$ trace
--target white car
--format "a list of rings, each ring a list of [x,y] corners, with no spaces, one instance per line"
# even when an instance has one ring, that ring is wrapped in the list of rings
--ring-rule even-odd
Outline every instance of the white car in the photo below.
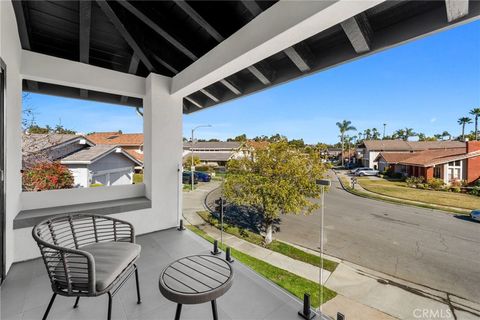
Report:
[[[360,170],[369,169],[368,167],[357,167],[359,168],[355,168],[351,170],[350,171],[351,174],[355,174],[356,172]]]
[[[476,209],[478,210],[472,210],[470,214],[471,219],[473,220],[480,221],[480,209]]]
[[[380,171],[369,168],[362,168],[361,170],[357,170],[355,173],[356,176],[376,176],[380,173],[378,172]]]

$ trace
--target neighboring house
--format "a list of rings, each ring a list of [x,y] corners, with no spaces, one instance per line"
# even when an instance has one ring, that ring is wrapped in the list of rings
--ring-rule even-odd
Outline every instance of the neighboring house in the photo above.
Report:
[[[143,150],[144,142],[144,133],[133,133],[125,134],[117,132],[99,132],[87,135],[87,138],[93,142],[97,145],[101,144],[104,145],[114,145],[120,147],[132,156],[143,164],[144,158]]]
[[[31,134],[25,133],[22,138],[22,168],[24,169],[38,162],[49,161],[55,161],[78,151],[86,147],[95,145],[93,142],[81,135],[63,134],[47,133],[49,134]]]
[[[134,171],[135,166],[140,166],[143,164],[120,147],[108,145],[97,145],[83,149],[60,160],[60,163],[68,167],[73,174],[75,180],[75,184],[79,187],[88,187],[93,184],[100,184],[106,186],[128,184],[132,184]]]
[[[465,142],[455,141],[415,141],[393,140],[365,140],[359,147],[363,149],[363,156],[362,160],[363,166],[380,169],[378,163],[376,160],[378,155],[383,152],[388,152],[392,153],[401,152],[408,152],[412,153],[421,151],[432,150],[439,150],[450,149],[465,148]]]
[[[242,148],[245,144],[241,142],[235,142],[231,141],[227,142],[204,142],[198,141],[193,144],[193,146],[191,142],[184,142],[183,147],[183,160],[188,159],[192,152],[192,150],[194,155],[200,159],[201,164],[205,165],[216,166],[225,166],[227,161],[231,159],[238,159],[245,156]]]
[[[338,160],[341,153],[342,153],[342,149],[340,148],[327,148],[326,152],[326,156],[330,159],[333,160],[337,159]]]
[[[431,178],[437,178],[442,179],[446,184],[456,180],[461,180],[471,184],[480,178],[480,141],[463,142],[464,148],[437,149],[427,150],[412,152],[381,152],[374,160],[378,165],[381,172],[385,169],[408,176],[422,176],[427,180]]]
[[[23,158],[23,170],[36,163],[46,161],[57,161],[66,166],[72,173],[74,177],[74,182],[76,187],[88,187],[93,183],[100,183],[104,185],[108,185],[131,184],[135,166],[141,166],[142,162],[138,160],[120,147],[113,145],[97,145],[89,139],[82,135],[56,134],[24,134],[22,142]]]

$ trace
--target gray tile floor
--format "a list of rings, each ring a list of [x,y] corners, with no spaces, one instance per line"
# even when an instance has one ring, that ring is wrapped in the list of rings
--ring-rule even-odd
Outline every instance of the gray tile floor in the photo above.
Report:
[[[133,276],[114,297],[112,319],[174,319],[176,305],[163,297],[158,290],[158,277],[161,270],[169,263],[183,256],[194,254],[207,254],[211,248],[209,243],[188,230],[181,232],[171,229],[137,237],[137,242],[142,245],[142,253],[138,263],[142,298],[142,304],[136,305],[135,282]],[[235,275],[234,283],[230,291],[217,301],[219,316],[222,320],[233,319],[302,319],[296,314],[301,308],[301,302],[277,286],[236,261],[233,264]],[[7,278],[1,289],[1,320],[41,319],[52,294],[44,266],[40,258],[32,261],[14,264],[8,273]],[[106,319],[108,296],[104,295],[96,298],[81,298],[79,308],[73,309],[74,299],[58,296],[49,315],[49,320],[60,319]],[[181,319],[212,319],[210,304],[184,305]]]

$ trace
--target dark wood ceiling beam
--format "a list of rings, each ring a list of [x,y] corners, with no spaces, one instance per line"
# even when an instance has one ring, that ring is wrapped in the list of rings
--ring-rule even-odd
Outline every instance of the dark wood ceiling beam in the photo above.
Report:
[[[91,22],[91,1],[79,1],[79,61],[87,64],[89,63],[90,51],[90,44]],[[88,90],[82,89],[80,91],[80,97],[85,99],[88,98]]]
[[[159,26],[152,20],[139,10],[127,1],[118,1],[118,3],[144,23],[152,29],[159,35],[166,40],[176,48],[192,60],[194,61],[198,59],[198,57],[178,41]]]
[[[207,32],[218,42],[222,42],[225,38],[212,26],[194,9],[184,0],[176,0],[175,3],[188,15],[201,27]],[[236,95],[240,95],[241,91],[235,86],[226,79],[222,79],[220,82],[228,89]]]
[[[257,79],[265,85],[270,85],[271,83],[271,82],[264,73],[261,72],[258,68],[254,66],[251,66],[247,68]]]
[[[135,54],[133,54],[130,61],[128,72],[130,74],[136,74],[136,72],[137,72],[140,60],[139,59]],[[126,96],[122,96],[120,102],[122,104],[126,104],[128,101],[128,97]]]
[[[200,26],[206,31],[218,42],[222,42],[225,38],[214,28],[195,10],[185,1],[183,0],[176,0],[175,3]]]
[[[372,48],[372,43],[373,33],[369,23],[368,19],[364,13],[348,19],[342,22],[341,26],[351,43],[355,51],[360,54],[370,51]]]
[[[185,96],[185,99],[196,106],[201,109],[203,109],[203,106],[195,100],[187,96],[186,98]]]
[[[19,0],[13,0],[12,3],[14,11],[16,16],[19,35],[22,46],[25,50],[31,50],[31,46],[28,29],[26,16],[24,11],[23,2]],[[35,81],[26,81],[28,88],[32,91],[38,91],[38,83]]]
[[[284,52],[287,56],[295,65],[301,72],[305,72],[310,70],[310,68],[306,62],[296,50],[295,48],[291,47],[284,50]],[[254,18],[263,12],[261,8],[255,1],[251,0],[245,0],[241,2]],[[261,82],[266,84],[263,81]],[[256,76],[258,75],[253,74]]]
[[[221,100],[219,99],[210,92],[205,89],[201,89],[200,92],[201,92],[206,96],[212,100],[217,103]]]
[[[286,49],[285,48],[284,52],[287,56],[296,66],[301,72],[306,72],[310,70],[311,68],[294,47],[290,47]]]
[[[468,15],[469,11],[469,0],[445,0],[446,9],[448,22],[452,22],[465,16]]]
[[[220,83],[222,83],[225,87],[231,91],[236,95],[240,95],[241,93],[241,91],[233,84],[227,80],[226,79],[222,79],[221,81],[220,79]]]
[[[263,12],[263,11],[257,3],[253,0],[244,0],[242,2],[246,9],[252,14],[254,18]]]
[[[103,0],[96,0],[101,9],[109,19],[124,39],[127,42],[134,52],[150,72],[154,71],[154,67],[148,58],[121,21],[107,2]]]

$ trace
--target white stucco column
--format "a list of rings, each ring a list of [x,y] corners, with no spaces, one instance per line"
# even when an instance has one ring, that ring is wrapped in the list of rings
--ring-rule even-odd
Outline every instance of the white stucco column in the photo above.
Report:
[[[176,226],[181,215],[182,200],[181,183],[181,165],[183,148],[182,143],[182,98],[174,97],[170,95],[171,78],[151,73],[146,80],[146,95],[144,101],[144,123],[145,145],[144,149],[145,167],[144,181],[146,185],[146,196],[152,200],[152,214],[160,227],[164,228]]]
[[[6,165],[6,215],[5,219],[6,247],[6,269],[8,270],[10,266],[15,260],[13,220],[19,211],[20,207],[21,181],[21,140],[22,84],[20,75],[21,59],[21,47],[13,7],[11,1],[0,1],[0,58],[6,63],[6,102],[5,106],[6,124],[5,129]]]

